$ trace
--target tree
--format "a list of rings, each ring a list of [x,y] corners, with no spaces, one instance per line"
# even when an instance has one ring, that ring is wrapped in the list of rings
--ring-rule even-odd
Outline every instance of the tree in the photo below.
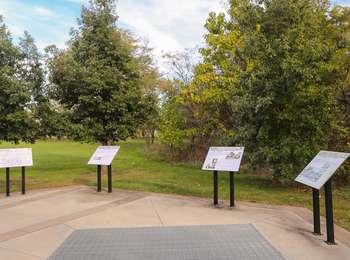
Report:
[[[67,50],[58,53],[50,65],[50,79],[53,84],[52,91],[57,101],[70,111],[73,127],[74,137],[80,140],[97,141],[103,144],[109,144],[125,139],[133,134],[145,120],[144,101],[140,84],[140,76],[137,70],[137,62],[135,58],[135,47],[131,44],[125,33],[116,27],[117,17],[113,0],[92,0],[88,8],[83,7],[78,29],[74,31]]]
[[[19,66],[20,74],[21,78],[25,84],[27,89],[31,91],[32,97],[32,102],[35,103],[35,102],[40,103],[46,101],[44,86],[44,72],[42,66],[42,57],[39,52],[35,44],[33,37],[25,30],[24,36],[19,39],[19,46],[21,53],[21,58]]]
[[[169,99],[179,94],[182,87],[188,85],[192,82],[196,65],[198,62],[198,48],[194,48],[192,49],[186,49],[181,52],[167,53],[163,55],[163,57],[168,68],[167,76],[171,84],[165,85],[166,88],[164,92],[166,95],[166,99],[169,98]]]
[[[30,111],[29,105],[31,101],[31,87],[27,85],[23,76],[21,66],[24,60],[20,49],[13,44],[10,34],[0,16],[0,140],[2,140],[16,143],[23,141],[34,142],[36,137],[35,132],[36,126],[35,121]]]
[[[33,117],[38,125],[37,128],[36,135],[41,138],[45,138],[49,136],[55,136],[56,132],[53,128],[60,116],[52,110],[48,94],[46,81],[45,80],[45,73],[43,68],[44,58],[39,52],[32,36],[25,30],[23,37],[19,39],[19,47],[21,51],[21,61],[19,65],[20,73],[23,83],[31,94],[31,99],[29,107]]]
[[[152,51],[153,49],[149,47],[147,42],[137,41],[133,43],[137,46],[137,52],[136,57],[138,66],[138,70],[140,74],[140,78],[141,86],[143,94],[145,115],[145,120],[141,127],[140,132],[143,138],[145,138],[148,144],[153,144],[155,140],[155,132],[158,127],[159,123],[160,101],[160,89],[163,81],[162,77],[157,67],[154,62],[152,55]],[[130,39],[135,41],[133,38]]]
[[[175,94],[170,95],[169,101],[162,114],[160,138],[164,143],[176,148],[181,148],[181,153],[186,159],[201,160],[210,145],[216,145],[227,144],[227,137],[231,136],[232,120],[232,115],[229,102],[232,96],[230,92],[233,72],[231,72],[221,75],[216,70],[214,63],[222,64],[226,62],[222,51],[218,51],[218,55],[206,55],[205,51],[209,51],[211,43],[208,38],[208,49],[201,49],[202,58],[202,62],[195,66],[194,61],[199,59],[194,56],[194,51],[188,51],[181,55],[172,57],[170,64],[175,64],[172,70],[175,75],[182,75],[182,70],[177,69],[183,67],[185,71],[189,71],[184,75],[191,75],[183,78],[177,86]],[[230,44],[226,43],[226,48],[231,48]],[[181,119],[171,122],[172,118]],[[228,72],[230,67],[226,65]]]
[[[193,80],[181,89],[170,111],[176,115],[185,115],[185,120],[175,120],[176,124],[166,124],[164,136],[173,138],[177,135],[170,135],[169,128],[174,134],[177,130],[187,134],[186,139],[191,138],[195,146],[218,144],[223,143],[229,145],[244,145],[247,149],[248,160],[255,169],[265,167],[271,170],[275,180],[292,179],[318,151],[329,147],[332,132],[340,121],[337,112],[341,109],[335,97],[340,94],[338,81],[344,82],[344,71],[339,68],[347,63],[339,62],[348,49],[338,47],[343,37],[335,30],[340,30],[339,19],[333,21],[329,1],[307,0],[263,0],[259,1],[245,0],[230,0],[227,15],[211,13],[205,27],[208,32],[205,36],[206,46],[200,50],[203,61],[196,67]],[[349,23],[343,21],[343,27]]]
[[[256,167],[271,167],[275,179],[279,180],[295,176],[310,158],[314,156],[320,148],[327,148],[330,131],[334,122],[334,84],[332,60],[336,51],[329,36],[329,2],[312,0],[263,0],[259,1],[241,0],[230,0],[229,5],[228,16],[211,14],[206,26],[208,32],[206,39],[208,46],[202,50],[204,60],[202,72],[197,77],[204,78],[198,88],[208,88],[217,89],[231,116],[227,122],[232,122],[231,128],[234,132],[233,144],[241,144],[246,146],[251,164]]]
[[[350,7],[335,6],[330,13],[331,29],[329,35],[337,49],[336,54],[333,59],[333,65],[335,69],[333,76],[336,81],[336,111],[337,120],[332,129],[332,133],[329,142],[330,149],[337,151],[350,151],[350,54]],[[350,163],[348,163],[338,172],[336,180],[343,184],[345,183],[349,183],[350,179]]]

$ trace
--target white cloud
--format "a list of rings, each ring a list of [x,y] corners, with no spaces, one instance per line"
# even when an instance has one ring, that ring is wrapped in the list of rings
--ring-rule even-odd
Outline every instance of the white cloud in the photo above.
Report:
[[[33,8],[34,14],[37,15],[38,15],[42,17],[52,18],[56,16],[54,12],[46,8],[40,6],[36,6],[34,7]]]
[[[187,48],[193,48],[202,43],[202,37],[205,32],[204,25],[210,11],[218,12],[223,10],[223,2],[219,0],[176,0],[144,0],[140,1],[119,1],[117,5],[117,11],[120,23],[133,31],[137,35],[148,39],[151,45],[154,49],[155,55],[160,62],[162,53],[167,52],[174,52],[183,50]]]
[[[8,25],[8,30],[10,31],[11,35],[19,37],[20,36],[22,36],[25,30],[25,29],[17,25],[13,25],[12,24]]]

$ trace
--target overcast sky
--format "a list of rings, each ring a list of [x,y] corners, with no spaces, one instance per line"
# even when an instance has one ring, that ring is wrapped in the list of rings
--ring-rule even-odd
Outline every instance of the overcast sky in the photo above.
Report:
[[[117,3],[117,10],[119,17],[119,26],[131,30],[137,35],[149,40],[156,56],[160,57],[162,52],[169,52],[180,51],[186,48],[192,48],[203,43],[204,25],[210,11],[218,12],[223,10],[224,0],[119,0]],[[69,38],[69,34],[70,28],[76,26],[76,18],[80,16],[81,4],[86,4],[89,0],[0,0],[0,12],[15,39],[22,35],[24,30],[27,30],[35,39],[38,46],[42,49],[48,45],[54,44],[61,48],[65,47],[65,43]],[[336,3],[350,5],[350,0],[335,0]]]

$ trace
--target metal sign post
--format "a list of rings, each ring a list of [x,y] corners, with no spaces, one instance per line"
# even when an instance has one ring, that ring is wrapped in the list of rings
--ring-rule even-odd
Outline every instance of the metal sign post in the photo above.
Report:
[[[10,195],[10,168],[6,168],[6,196],[9,197]]]
[[[97,192],[101,192],[102,191],[101,176],[101,165],[97,165]]]
[[[11,187],[10,178],[10,168],[6,168],[6,195],[7,197],[10,196]],[[26,192],[25,173],[25,167],[21,167],[21,192],[24,196]]]
[[[234,172],[230,172],[230,205],[231,209],[233,207],[235,207],[235,196],[234,192],[235,194],[234,185]]]
[[[213,188],[214,192],[212,193],[214,193],[213,202],[214,206],[217,206],[218,204],[218,171],[213,171]]]
[[[337,244],[335,243],[334,232],[333,211],[333,207],[332,190],[332,178],[330,178],[325,185],[325,201],[326,217],[327,237],[327,244],[333,245]]]
[[[24,195],[26,193],[25,182],[25,171],[26,171],[25,167],[22,167],[21,170],[21,178],[22,176],[21,186],[22,194]]]
[[[108,168],[108,193],[112,193],[112,165],[109,165]]]
[[[97,192],[101,192],[102,190],[102,167],[101,165],[97,165]],[[108,193],[112,193],[112,165],[108,165]]]
[[[317,235],[321,235],[320,218],[320,205],[319,194],[319,190],[313,188],[313,209],[314,227],[314,234]]]

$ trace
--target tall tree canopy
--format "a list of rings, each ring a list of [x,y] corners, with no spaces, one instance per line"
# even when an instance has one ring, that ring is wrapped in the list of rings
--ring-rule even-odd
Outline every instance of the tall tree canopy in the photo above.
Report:
[[[59,53],[50,64],[51,80],[54,84],[52,91],[58,101],[70,110],[72,122],[74,126],[74,135],[76,139],[101,142],[103,144],[109,144],[128,137],[134,133],[143,122],[145,118],[145,99],[140,84],[140,76],[137,70],[139,64],[135,58],[135,47],[129,39],[129,35],[116,27],[117,17],[113,0],[91,0],[89,7],[83,7],[78,29],[74,31],[67,50]]]
[[[251,1],[231,1],[230,6],[231,19],[223,23],[223,30],[229,29],[229,38],[233,36],[236,43],[230,53],[230,64],[237,71],[236,75],[235,90],[236,102],[231,105],[240,109],[235,111],[239,118],[240,125],[236,128],[237,134],[236,140],[245,144],[250,152],[253,165],[260,166],[267,165],[272,167],[275,179],[296,175],[307,161],[312,157],[322,148],[327,148],[328,140],[334,120],[335,95],[332,60],[336,50],[333,41],[328,37],[329,31],[329,22],[327,16],[330,5],[328,1],[308,0],[265,0],[258,3]],[[215,17],[211,20],[215,23]]]
[[[34,119],[30,110],[30,105],[32,98],[32,94],[33,86],[26,82],[33,82],[25,72],[26,58],[21,49],[13,44],[11,36],[2,20],[0,15],[0,140],[10,141],[16,143],[23,141],[33,142],[36,137],[36,124]]]

